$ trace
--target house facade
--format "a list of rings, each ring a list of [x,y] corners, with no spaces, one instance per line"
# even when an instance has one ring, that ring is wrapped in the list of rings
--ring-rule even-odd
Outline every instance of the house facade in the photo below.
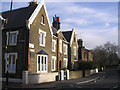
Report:
[[[82,39],[78,39],[78,58],[79,60],[88,61],[93,61],[93,55],[91,51],[87,49],[83,46],[83,40]]]
[[[13,78],[22,79],[22,75],[23,71],[27,71],[29,75],[29,81],[34,82],[40,82],[55,81],[56,76],[58,76],[61,69],[66,69],[73,70],[77,68],[76,62],[79,60],[83,60],[88,61],[86,60],[92,61],[92,55],[91,51],[84,49],[81,40],[77,41],[76,33],[74,27],[72,30],[68,31],[61,31],[60,18],[55,15],[55,17],[53,17],[53,21],[52,26],[50,24],[44,0],[40,0],[42,1],[38,4],[34,1],[30,2],[29,6],[17,9],[4,12],[0,15],[0,19],[7,21],[3,24],[2,33],[2,39],[3,37],[2,44],[2,77],[5,78],[6,76],[7,71],[9,75],[9,78]]]
[[[75,29],[74,27],[71,31],[66,31],[62,32],[67,41],[68,43],[69,41],[68,48],[68,66],[69,70],[77,69],[76,68],[76,63],[78,60],[78,46],[76,34]]]
[[[67,55],[68,47],[68,43],[64,37],[60,29],[61,28],[57,29],[55,27],[51,27],[46,9],[45,4],[43,0],[40,0],[42,1],[38,4],[35,2],[34,1],[30,3],[28,7],[21,8],[5,12],[3,12],[1,17],[7,20],[7,22],[2,30],[2,38],[4,39],[2,42],[2,68],[2,74],[3,78],[6,76],[7,70],[9,74],[9,78],[17,78],[22,79],[22,72],[27,70],[30,75],[38,75],[42,78],[49,78],[53,77],[53,80],[57,74],[58,76],[58,72],[60,69],[65,68],[67,69],[68,63],[68,53]],[[57,73],[53,75],[54,72],[57,72]],[[39,75],[44,75],[44,77],[43,77]]]
[[[59,45],[55,48],[57,48],[57,52],[58,66],[58,70],[61,69],[65,68],[64,69],[66,68],[67,70],[68,64],[68,43],[64,36],[63,35],[62,31],[61,33],[60,25],[60,21],[59,17],[56,17],[56,14],[54,18],[53,16],[53,20],[52,27],[54,39],[55,37],[57,41],[55,42],[59,43],[56,45]]]

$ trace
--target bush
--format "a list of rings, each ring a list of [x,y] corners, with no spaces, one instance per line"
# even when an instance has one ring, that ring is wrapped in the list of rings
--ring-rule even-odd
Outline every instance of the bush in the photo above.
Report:
[[[93,61],[78,61],[77,64],[78,70],[83,70],[90,69],[94,69],[99,67],[98,63]]]

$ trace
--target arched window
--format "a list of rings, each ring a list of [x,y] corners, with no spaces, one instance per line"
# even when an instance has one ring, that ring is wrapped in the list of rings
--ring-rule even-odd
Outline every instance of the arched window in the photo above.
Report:
[[[44,16],[42,14],[42,22],[44,25]]]

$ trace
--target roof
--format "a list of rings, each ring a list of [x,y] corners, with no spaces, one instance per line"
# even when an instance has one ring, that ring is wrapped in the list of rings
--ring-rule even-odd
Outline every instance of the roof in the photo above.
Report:
[[[45,52],[45,51],[41,49],[41,50],[36,53],[37,54],[49,55]]]
[[[17,9],[10,11],[2,12],[2,17],[5,19],[7,19],[7,24],[5,24],[5,28],[14,28],[26,26],[26,20],[28,20],[34,11],[38,4],[33,4],[35,5],[30,5],[27,7]]]
[[[53,35],[57,36],[57,29],[52,26],[51,26],[53,34]]]
[[[68,43],[69,42],[70,42],[72,34],[72,31],[64,31],[66,32],[62,32],[64,36]]]
[[[73,61],[74,60],[78,60],[74,55]]]

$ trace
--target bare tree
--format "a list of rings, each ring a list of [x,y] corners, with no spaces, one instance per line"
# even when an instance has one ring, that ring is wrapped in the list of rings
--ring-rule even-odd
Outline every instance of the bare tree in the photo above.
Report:
[[[118,46],[115,44],[109,43],[111,42],[107,42],[104,44],[99,46],[95,46],[97,47],[93,49],[93,54],[94,60],[98,62],[100,66],[105,65],[117,65],[118,63]]]

